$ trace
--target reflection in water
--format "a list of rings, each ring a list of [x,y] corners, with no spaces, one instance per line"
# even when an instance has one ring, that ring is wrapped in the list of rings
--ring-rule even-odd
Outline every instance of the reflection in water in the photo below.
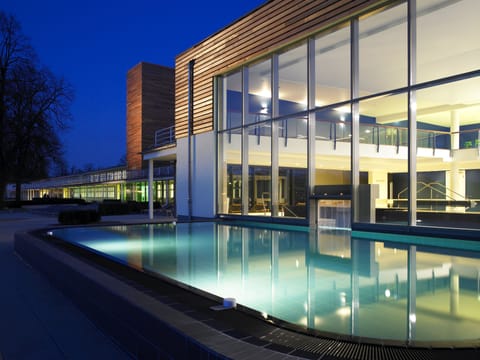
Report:
[[[321,331],[357,336],[405,341],[446,341],[480,339],[480,253],[471,250],[434,247],[406,243],[404,239],[398,242],[376,241],[352,238],[349,231],[333,229],[318,231],[297,227],[284,228],[261,225],[249,226],[209,223],[167,224],[92,228],[60,229],[53,231],[57,236],[103,253],[131,266],[159,273],[221,297],[234,297],[238,303],[278,319]]]

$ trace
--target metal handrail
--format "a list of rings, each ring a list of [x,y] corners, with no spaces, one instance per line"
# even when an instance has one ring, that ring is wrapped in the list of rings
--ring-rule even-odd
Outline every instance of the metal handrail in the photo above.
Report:
[[[370,130],[371,135],[367,143],[375,145],[379,153],[382,145],[390,145],[395,147],[398,154],[400,147],[408,146],[408,127],[374,123],[360,123],[360,128],[364,130]],[[448,136],[459,135],[471,135],[460,148],[477,147],[480,155],[480,128],[459,131],[455,132],[438,130],[425,129],[417,128],[417,147],[424,147],[432,149],[434,156],[437,149],[447,149],[454,150],[448,144],[448,139],[441,145],[437,142],[439,138]],[[325,136],[316,135],[316,137],[325,140],[329,140],[333,142],[333,149],[336,150],[338,142],[347,141],[351,135],[339,130],[338,126],[343,125],[347,128],[351,125],[351,121],[347,121],[326,119],[318,119],[315,121],[330,125]],[[283,138],[284,145],[286,146],[288,142],[288,138],[295,138],[300,136],[295,131],[291,131],[285,126],[281,126],[282,130],[278,135]],[[272,119],[272,121],[279,121],[285,124],[290,119],[304,117],[309,112],[300,112]],[[236,131],[242,127],[240,125],[230,129],[230,119],[227,117],[227,127],[225,130],[229,136],[227,141],[231,142],[232,131]],[[254,124],[259,120],[263,123],[271,119],[266,114],[267,119],[261,120],[263,114],[255,113],[250,115],[255,117]],[[257,137],[257,144],[260,144],[261,133],[257,129],[253,132]],[[388,130],[389,138],[384,137]]]
[[[430,199],[433,199],[433,193],[434,191],[446,197],[447,199],[452,200],[456,200],[455,198],[447,194],[447,191],[453,193],[453,194],[463,198],[465,200],[469,200],[461,194],[452,190],[448,188],[444,185],[440,183],[436,182],[427,183],[418,181],[420,182],[416,183],[424,186],[419,189],[417,189],[417,194],[421,192],[426,189],[430,189],[431,193]],[[397,199],[400,199],[401,194],[407,191],[408,191],[408,187],[400,191],[397,195]],[[436,188],[433,185],[440,187],[441,189]],[[441,190],[443,188],[443,191]]]
[[[154,178],[164,178],[173,177],[175,172],[174,170],[174,166],[172,165],[163,165],[165,166],[155,167],[153,172]],[[128,170],[126,173],[126,179],[129,180],[135,180],[144,179],[148,178],[148,169],[140,169],[138,170]]]
[[[175,135],[175,126],[171,126],[169,127],[160,129],[155,131],[154,143],[154,147],[160,147],[168,145],[173,144],[176,142]]]
[[[290,213],[295,217],[299,217],[298,215],[287,206],[286,205],[282,205],[282,207],[283,209],[288,211]]]

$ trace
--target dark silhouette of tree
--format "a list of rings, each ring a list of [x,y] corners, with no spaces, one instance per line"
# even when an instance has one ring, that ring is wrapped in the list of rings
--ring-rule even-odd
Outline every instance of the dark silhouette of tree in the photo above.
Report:
[[[48,177],[48,170],[53,167],[55,163],[62,161],[62,145],[57,131],[65,128],[65,119],[70,118],[69,106],[72,96],[70,88],[63,79],[58,79],[50,73],[49,69],[39,69],[32,63],[15,68],[11,83],[10,95],[7,100],[7,106],[10,122],[9,128],[10,132],[11,143],[16,145],[8,148],[8,158],[11,165],[10,180],[16,182],[16,198],[20,201],[21,184],[30,180]]]
[[[14,18],[0,11],[0,203],[3,202],[9,172],[10,172],[7,154],[7,146],[11,140],[9,136],[7,124],[8,120],[6,106],[8,89],[11,78],[11,74],[14,68],[28,59],[33,58],[33,52],[26,39],[21,32],[19,23]]]
[[[55,77],[48,69],[39,65],[36,55],[30,46],[28,40],[21,32],[20,24],[12,17],[0,11],[0,203],[4,198],[5,186],[7,182],[14,182],[17,186],[17,200],[20,200],[21,183],[48,176],[48,171],[54,164],[63,162],[62,144],[58,135],[60,131],[66,128],[66,124],[71,117],[69,109],[73,96],[72,88],[64,79]]]
[[[64,158],[62,157],[62,158],[57,160],[53,165],[50,175],[54,177],[58,177],[70,175],[71,173],[69,169],[68,165]]]

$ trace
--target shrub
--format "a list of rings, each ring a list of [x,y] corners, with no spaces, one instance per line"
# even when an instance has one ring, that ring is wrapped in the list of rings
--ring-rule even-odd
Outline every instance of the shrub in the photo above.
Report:
[[[122,215],[142,212],[142,210],[146,209],[148,205],[147,203],[131,201],[125,202],[115,201],[109,200],[105,200],[99,204],[99,211],[101,215]]]
[[[92,223],[100,221],[101,217],[99,211],[90,209],[77,209],[75,210],[65,210],[60,212],[58,216],[58,223],[65,225],[72,225],[85,224]]]

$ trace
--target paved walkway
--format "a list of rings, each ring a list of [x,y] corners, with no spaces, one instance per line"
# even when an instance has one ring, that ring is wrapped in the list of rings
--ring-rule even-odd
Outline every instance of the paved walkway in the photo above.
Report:
[[[119,348],[116,343],[102,332],[66,297],[49,283],[47,279],[22,261],[13,251],[13,236],[16,231],[45,227],[58,224],[55,217],[20,210],[12,211],[0,210],[0,360],[45,359],[51,360],[60,359],[132,359],[129,355]],[[122,221],[126,223],[147,222],[147,215],[134,215],[132,216],[111,216],[102,218],[102,222]]]

